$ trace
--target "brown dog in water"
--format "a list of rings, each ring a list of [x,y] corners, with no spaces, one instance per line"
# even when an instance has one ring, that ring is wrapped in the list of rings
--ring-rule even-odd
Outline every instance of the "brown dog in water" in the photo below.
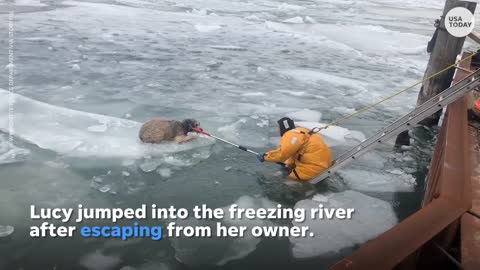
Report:
[[[186,119],[182,121],[160,119],[156,118],[149,121],[143,124],[141,128],[139,133],[139,137],[142,142],[147,143],[158,144],[167,141],[175,141],[179,143],[190,141],[197,137],[186,135],[201,124],[193,119]]]

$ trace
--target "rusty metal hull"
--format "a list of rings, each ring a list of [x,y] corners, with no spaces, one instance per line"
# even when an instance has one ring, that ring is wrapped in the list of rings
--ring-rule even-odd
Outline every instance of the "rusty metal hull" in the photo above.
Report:
[[[461,259],[463,268],[469,270],[480,269],[480,148],[480,133],[479,129],[473,126],[470,126],[470,135],[472,164],[476,165],[472,171],[471,183],[472,205],[470,211],[463,215],[461,221]]]

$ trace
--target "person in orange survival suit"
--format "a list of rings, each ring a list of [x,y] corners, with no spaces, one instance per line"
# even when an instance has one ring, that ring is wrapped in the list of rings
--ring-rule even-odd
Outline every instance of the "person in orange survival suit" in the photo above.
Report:
[[[303,127],[295,127],[294,121],[288,117],[284,117],[278,121],[281,136],[279,148],[265,153],[258,154],[258,159],[262,162],[266,161],[275,162],[284,162],[286,167],[284,173],[294,180],[309,180],[322,172],[331,166],[332,161],[332,157],[330,149],[320,134],[312,132],[308,129]]]

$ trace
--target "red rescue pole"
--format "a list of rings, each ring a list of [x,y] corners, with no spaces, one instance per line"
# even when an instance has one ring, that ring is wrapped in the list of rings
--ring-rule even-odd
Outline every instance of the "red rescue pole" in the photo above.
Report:
[[[195,132],[203,134],[231,145],[236,147],[242,150],[255,155],[259,155],[260,154],[243,146],[239,145],[236,144],[226,140],[213,135],[206,131],[201,128],[197,128],[199,127],[195,128],[192,128]]]

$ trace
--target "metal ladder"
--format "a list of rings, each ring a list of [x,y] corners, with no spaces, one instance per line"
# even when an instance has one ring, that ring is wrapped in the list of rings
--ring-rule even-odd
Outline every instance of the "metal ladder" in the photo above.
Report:
[[[412,128],[421,121],[435,113],[464,95],[470,91],[480,86],[480,69],[472,73],[462,80],[427,101],[408,114],[395,121],[350,150],[344,153],[334,161],[333,165],[316,177],[309,181],[312,185],[318,183],[331,175],[347,164],[364,154],[371,149],[404,131]]]

